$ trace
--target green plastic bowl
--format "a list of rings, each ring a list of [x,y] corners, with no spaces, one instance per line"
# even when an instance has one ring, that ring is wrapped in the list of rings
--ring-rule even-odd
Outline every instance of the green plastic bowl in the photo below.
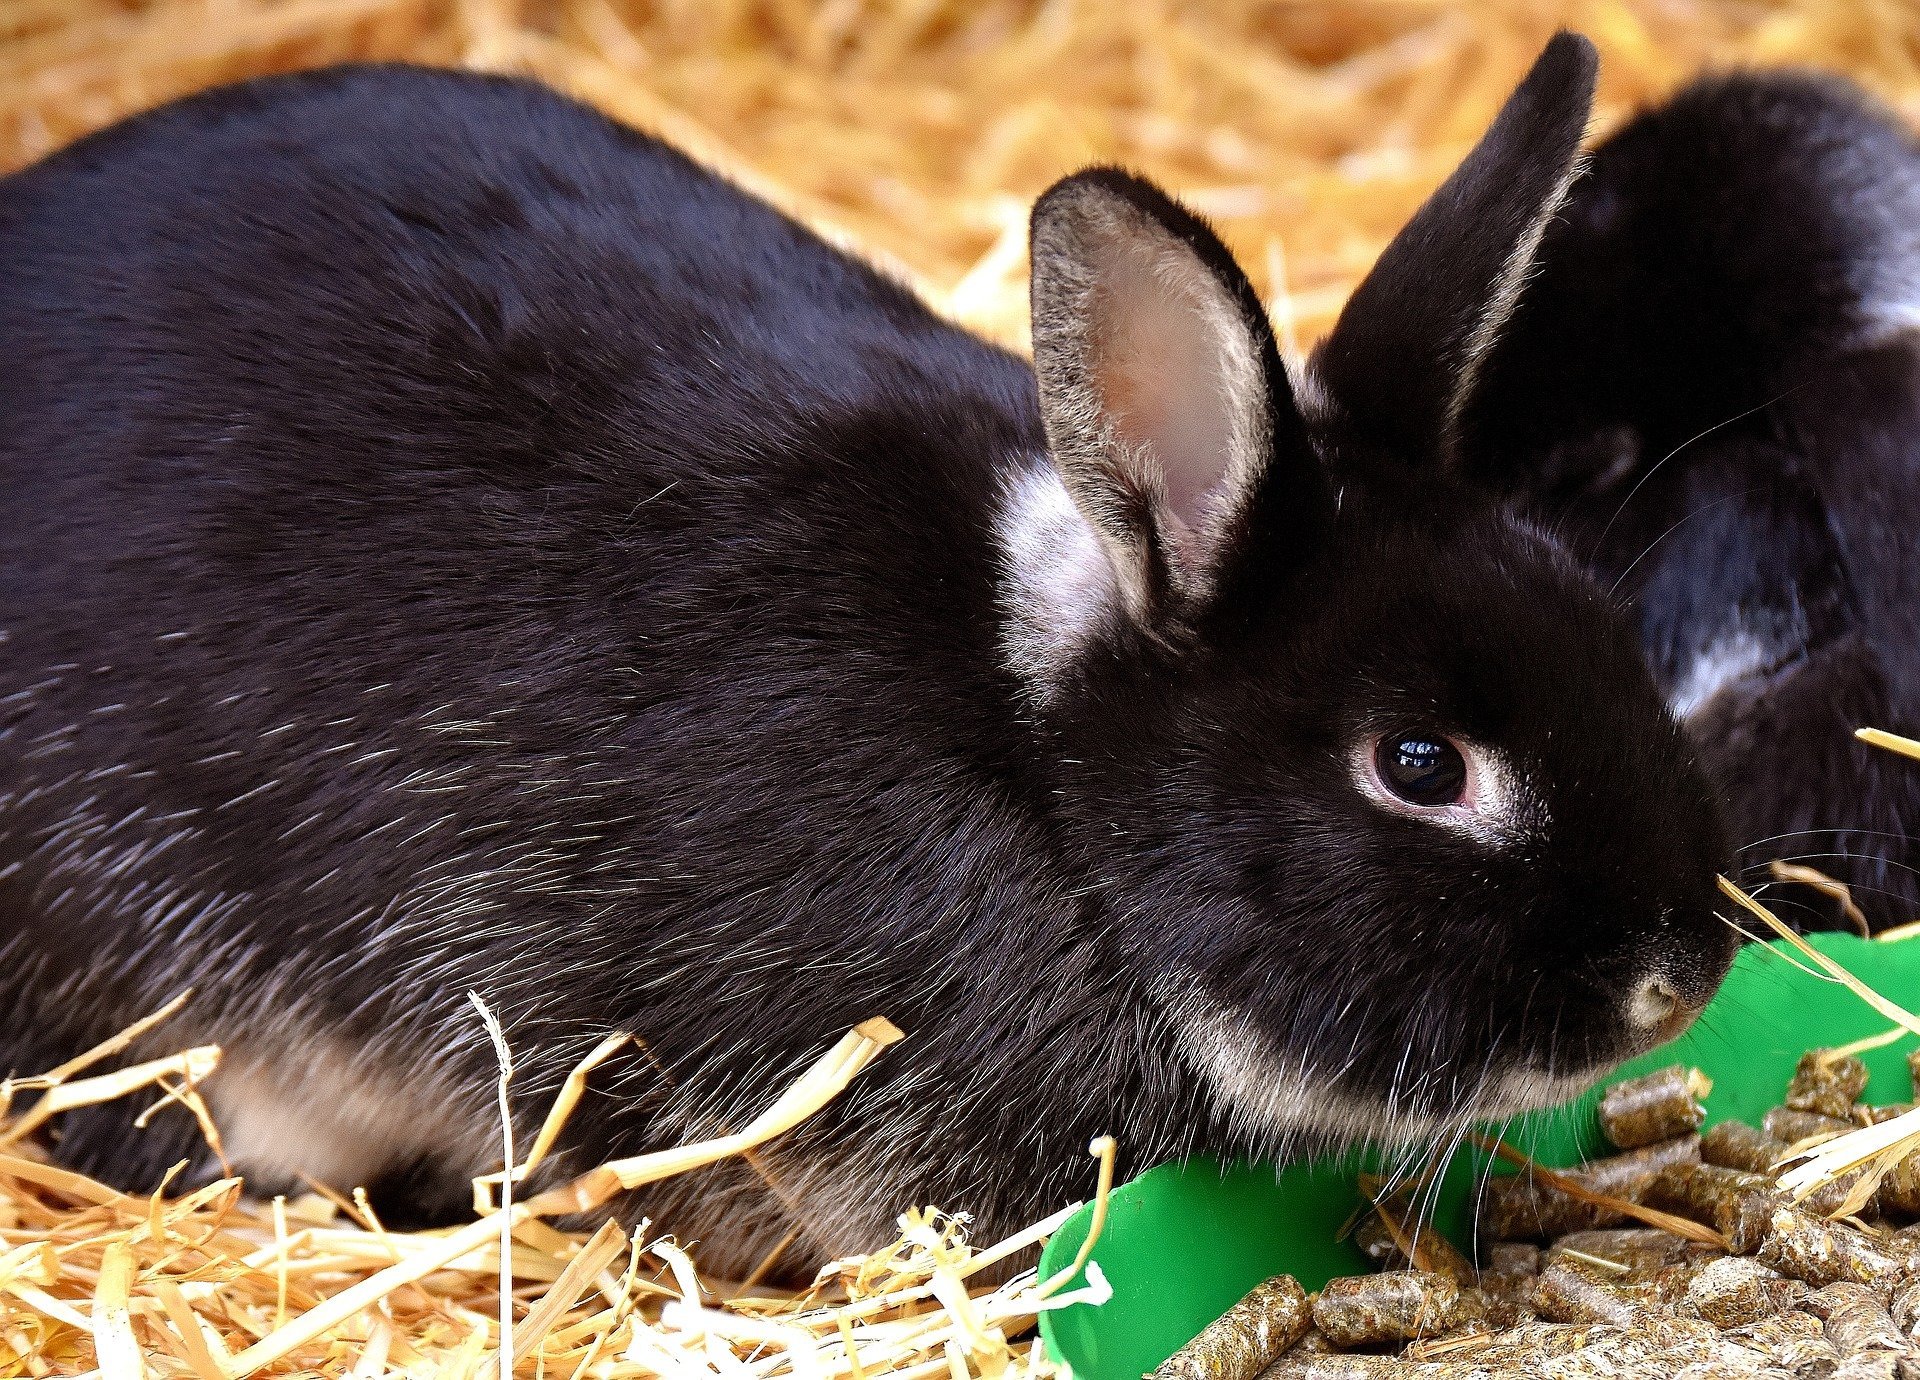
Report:
[[[1106,1225],[1092,1255],[1111,1284],[1114,1297],[1104,1305],[1079,1304],[1042,1315],[1041,1330],[1049,1355],[1069,1363],[1077,1380],[1140,1380],[1262,1280],[1284,1272],[1314,1290],[1334,1276],[1365,1272],[1367,1265],[1353,1246],[1334,1238],[1358,1201],[1357,1176],[1370,1162],[1364,1155],[1283,1168],[1198,1161],[1155,1168],[1113,1192]],[[1889,1024],[1846,987],[1800,970],[1776,944],[1744,948],[1710,1008],[1684,1037],[1622,1067],[1619,1078],[1677,1063],[1701,1067],[1715,1082],[1706,1104],[1709,1125],[1731,1117],[1755,1122],[1780,1101],[1795,1064],[1807,1047],[1840,1045],[1885,1030]],[[1821,934],[1810,941],[1876,990],[1909,1007],[1920,1002],[1920,941],[1870,942],[1850,935]],[[1505,1138],[1545,1165],[1567,1167],[1604,1150],[1593,1113],[1598,1087],[1569,1105],[1533,1115],[1507,1129]],[[1465,1150],[1451,1163],[1438,1196],[1435,1224],[1458,1244],[1470,1240],[1470,1194],[1487,1157]],[[1912,1098],[1903,1040],[1866,1054],[1869,1100],[1888,1103]],[[1054,1235],[1041,1260],[1042,1278],[1071,1265],[1089,1229],[1091,1210],[1083,1208]]]

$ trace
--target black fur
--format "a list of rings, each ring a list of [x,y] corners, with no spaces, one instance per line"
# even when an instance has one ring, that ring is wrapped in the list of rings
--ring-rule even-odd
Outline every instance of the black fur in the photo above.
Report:
[[[1541,231],[1542,213],[1560,202],[1586,129],[1598,57],[1589,43],[1564,32],[1554,39],[1501,112],[1489,134],[1399,234],[1344,309],[1340,326],[1318,352],[1316,364],[1330,392],[1347,401],[1351,427],[1404,455],[1442,463],[1451,460],[1458,443],[1458,423],[1486,349],[1505,318]]]
[[[1009,664],[1010,569],[997,532],[1016,479],[1046,473],[1040,398],[1023,363],[935,319],[905,292],[671,151],[529,83],[393,68],[337,70],[228,88],[136,118],[0,183],[0,974],[0,1066],[43,1068],[191,983],[195,1001],[143,1051],[209,1038],[228,1052],[207,1092],[257,1160],[305,1162],[344,1145],[416,1209],[451,1211],[493,1159],[492,1057],[464,994],[478,989],[500,1010],[520,1062],[516,1110],[530,1131],[567,1067],[610,1028],[647,1041],[598,1074],[553,1172],[740,1125],[849,1024],[885,1013],[911,1034],[834,1107],[766,1152],[771,1188],[734,1166],[642,1195],[655,1225],[709,1238],[712,1265],[742,1264],[797,1223],[807,1257],[873,1243],[894,1210],[924,1201],[976,1212],[989,1233],[1062,1203],[1084,1184],[1087,1137],[1117,1132],[1132,1168],[1194,1150],[1286,1154],[1331,1133],[1250,1110],[1200,1074],[1185,1017],[1198,993],[1376,1126],[1437,1133],[1484,1109],[1489,1078],[1597,1070],[1653,1038],[1624,1024],[1620,1002],[1651,967],[1697,1007],[1730,957],[1709,884],[1723,848],[1706,787],[1609,602],[1551,543],[1431,466],[1326,424],[1238,502],[1224,578],[1173,640],[1110,608],[1056,681],[1041,685]],[[1546,821],[1514,844],[1488,845],[1372,804],[1348,765],[1357,743],[1408,721],[1505,753]],[[141,1187],[196,1142],[179,1119],[136,1134],[112,1107],[67,1118],[66,1159]],[[1139,203],[1194,251],[1220,300],[1258,308],[1224,251],[1150,188]],[[1444,262],[1401,262],[1456,297]]]
[[[1472,411],[1472,470],[1554,526],[1635,609],[1660,682],[1678,696],[1727,639],[1747,639],[1753,666],[1697,706],[1689,723],[1728,801],[1749,882],[1765,882],[1773,858],[1802,859],[1849,883],[1876,926],[1920,918],[1920,767],[1850,739],[1860,725],[1920,732],[1920,568],[1912,558],[1920,526],[1920,146],[1891,116],[1839,81],[1799,73],[1708,78],[1632,122],[1600,147],[1541,251],[1541,265],[1495,355]],[[1841,922],[1827,898],[1796,886],[1783,913],[1814,926]]]

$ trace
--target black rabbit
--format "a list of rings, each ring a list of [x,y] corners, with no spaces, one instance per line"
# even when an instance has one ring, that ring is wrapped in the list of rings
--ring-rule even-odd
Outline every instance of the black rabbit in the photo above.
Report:
[[[1599,148],[1542,244],[1537,271],[1493,354],[1468,412],[1470,468],[1550,526],[1634,607],[1656,675],[1726,795],[1748,882],[1767,884],[1774,859],[1807,862],[1848,884],[1875,926],[1920,919],[1920,766],[1851,740],[1860,725],[1916,734],[1920,726],[1920,310],[1920,144],[1848,84],[1820,76],[1780,73],[1710,77],[1634,120]],[[1842,923],[1840,909],[1822,892],[1794,885],[1783,897],[1782,916],[1816,926]]]
[[[798,1228],[805,1257],[872,1244],[910,1203],[972,1211],[987,1234],[1051,1209],[1084,1185],[1087,1137],[1115,1132],[1135,1166],[1196,1151],[1283,1155],[1364,1135],[1418,1138],[1557,1098],[1686,1024],[1717,985],[1733,948],[1711,886],[1726,847],[1709,788],[1616,609],[1560,548],[1449,473],[1478,364],[1572,169],[1592,90],[1592,48],[1571,35],[1554,41],[1476,152],[1398,239],[1297,387],[1247,280],[1203,222],[1142,180],[1094,169],[1054,186],[1033,211],[1035,369],[937,319],[905,291],[672,151],[530,83],[399,68],[334,70],[215,91],[127,122],[0,183],[0,975],[0,1066],[45,1067],[191,984],[199,995],[146,1049],[208,1039],[226,1052],[206,1091],[236,1163],[257,1183],[364,1182],[417,1213],[453,1212],[496,1157],[490,1050],[464,994],[482,991],[501,1013],[519,1061],[517,1116],[538,1118],[565,1068],[610,1028],[641,1035],[648,1051],[602,1070],[552,1173],[740,1125],[849,1024],[884,1013],[911,1036],[824,1114],[769,1149],[762,1180],[732,1165],[653,1191],[633,1209],[708,1242],[704,1262],[724,1271]],[[138,1133],[107,1107],[68,1118],[61,1155],[137,1187],[198,1145],[184,1117]]]

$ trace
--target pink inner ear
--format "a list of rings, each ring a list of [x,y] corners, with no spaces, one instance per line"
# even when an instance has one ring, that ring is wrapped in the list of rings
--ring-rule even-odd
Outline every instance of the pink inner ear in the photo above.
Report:
[[[1114,439],[1146,465],[1163,498],[1168,540],[1189,560],[1205,556],[1196,549],[1257,464],[1252,433],[1261,390],[1257,350],[1224,292],[1181,246],[1122,245],[1103,279],[1092,329],[1097,348],[1094,382],[1112,426]]]

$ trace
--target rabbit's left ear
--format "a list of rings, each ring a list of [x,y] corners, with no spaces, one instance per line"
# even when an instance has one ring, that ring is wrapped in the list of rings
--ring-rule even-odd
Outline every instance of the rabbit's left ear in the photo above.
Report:
[[[1470,155],[1403,228],[1356,291],[1308,367],[1331,422],[1413,463],[1450,464],[1458,447],[1461,415],[1489,349],[1519,296],[1544,231],[1580,168],[1579,152],[1591,106],[1598,58],[1589,40],[1563,31],[1553,38]]]
[[[1071,176],[1051,188],[1035,205],[1032,224],[1032,294],[1034,359],[1047,441],[1066,490],[1103,544],[1129,614],[1148,627],[1189,610],[1211,588],[1250,520],[1255,490],[1284,471],[1310,486],[1317,472],[1263,306],[1248,279],[1205,223],[1158,188],[1120,171],[1100,167]]]

